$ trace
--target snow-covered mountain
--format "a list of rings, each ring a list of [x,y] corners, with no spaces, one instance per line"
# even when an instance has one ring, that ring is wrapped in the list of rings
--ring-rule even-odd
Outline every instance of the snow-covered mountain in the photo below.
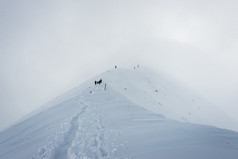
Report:
[[[192,91],[170,79],[162,75],[157,75],[147,70],[137,68],[132,70],[126,69],[116,69],[107,71],[95,77],[90,80],[58,97],[17,123],[13,126],[0,133],[0,159],[63,159],[70,158],[74,159],[115,158],[144,158],[164,158],[168,159],[172,158],[189,158],[198,159],[223,158],[236,159],[238,156],[238,132],[220,128],[226,128],[238,130],[234,120],[205,100],[201,98]],[[95,86],[94,81],[101,79],[103,83]]]

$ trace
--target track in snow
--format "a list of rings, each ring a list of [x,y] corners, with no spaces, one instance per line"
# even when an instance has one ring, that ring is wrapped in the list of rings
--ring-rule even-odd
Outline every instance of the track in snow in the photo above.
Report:
[[[99,159],[103,158],[107,158],[110,156],[107,148],[106,147],[105,135],[107,135],[107,133],[103,125],[103,122],[101,116],[99,115],[95,109],[95,105],[93,104],[88,104],[87,102],[81,101],[82,97],[78,97],[80,98],[74,100],[77,100],[80,104],[81,105],[85,106],[83,108],[82,106],[80,113],[79,113],[73,117],[72,118],[69,123],[70,126],[69,129],[65,135],[61,144],[55,148],[54,152],[53,159],[58,159],[77,158],[81,159],[90,158]]]
[[[79,124],[78,130],[70,148],[68,152],[68,157],[74,159],[97,159],[122,158],[126,159],[131,158],[126,152],[128,151],[127,142],[125,141],[121,142],[114,138],[116,136],[120,136],[120,132],[118,132],[118,129],[112,126],[112,127],[108,125],[108,120],[107,116],[109,115],[107,109],[111,109],[118,96],[113,96],[110,92],[100,88],[96,87],[93,91],[92,95],[86,96],[83,98],[88,106],[84,113],[80,115],[78,120]],[[121,104],[119,101],[115,107],[120,109]],[[105,102],[105,96],[107,100]]]
[[[88,106],[84,106],[82,109],[82,111],[80,113],[73,117],[70,123],[71,125],[69,130],[67,134],[66,132],[64,139],[63,138],[63,143],[57,148],[56,148],[53,159],[64,159],[68,158],[68,151],[71,146],[74,139],[78,130],[79,126],[78,120],[80,115],[84,113],[87,107]]]
[[[78,131],[76,132],[76,136],[73,141],[68,153],[70,159],[71,158],[78,158],[82,159],[87,158],[92,158],[96,159],[101,158],[108,158],[108,153],[106,148],[105,147],[105,129],[104,129],[101,117],[95,112],[94,107],[95,106],[91,105],[90,106],[80,117],[79,115],[78,124]]]

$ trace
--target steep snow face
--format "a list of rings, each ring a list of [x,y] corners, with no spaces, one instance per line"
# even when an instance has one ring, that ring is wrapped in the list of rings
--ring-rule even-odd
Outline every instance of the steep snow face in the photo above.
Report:
[[[165,115],[168,118],[180,121],[211,125],[216,126],[222,128],[232,129],[233,130],[238,131],[238,122],[229,116],[214,105],[208,101],[202,98],[193,91],[188,88],[184,85],[173,80],[169,78],[164,75],[159,75],[148,70],[137,68],[133,70],[125,69],[119,69],[111,70],[102,74],[97,77],[103,79],[105,83],[121,93],[125,96],[131,101],[152,112]]]
[[[223,158],[236,159],[238,155],[238,133],[214,127],[180,122],[168,119],[161,115],[150,112],[142,107],[131,102],[124,96],[109,86],[104,91],[104,85],[96,85],[89,88],[81,89],[77,93],[69,92],[63,97],[58,99],[58,104],[45,109],[1,133],[0,134],[0,159],[24,159],[28,158],[33,159],[91,159],[100,158],[104,159],[119,158],[123,159],[130,158],[141,159],[152,158],[163,158],[170,159],[179,158],[188,159],[192,158],[197,159]],[[56,100],[52,103],[57,103]]]

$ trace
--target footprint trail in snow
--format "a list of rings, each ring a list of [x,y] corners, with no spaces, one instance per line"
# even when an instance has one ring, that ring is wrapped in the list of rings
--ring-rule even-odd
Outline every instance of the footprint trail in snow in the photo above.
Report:
[[[67,156],[68,150],[72,144],[73,141],[76,135],[77,130],[78,132],[79,125],[78,120],[80,115],[84,113],[84,112],[87,107],[88,106],[84,106],[82,109],[82,112],[81,112],[74,117],[72,119],[70,123],[71,124],[70,129],[66,135],[65,136],[63,142],[55,151],[55,153],[54,158],[57,159],[67,159]]]

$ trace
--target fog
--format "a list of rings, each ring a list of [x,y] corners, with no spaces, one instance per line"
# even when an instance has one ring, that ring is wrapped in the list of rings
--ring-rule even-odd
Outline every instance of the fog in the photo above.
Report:
[[[238,2],[234,0],[178,1],[134,0],[126,1],[104,0],[100,1],[94,0],[50,0],[0,0],[0,126],[0,130],[8,126],[20,118],[62,93],[92,77],[111,68],[115,65],[122,67],[131,67],[137,64],[165,73],[176,79],[180,80],[238,120],[236,116],[238,109],[238,32]]]

